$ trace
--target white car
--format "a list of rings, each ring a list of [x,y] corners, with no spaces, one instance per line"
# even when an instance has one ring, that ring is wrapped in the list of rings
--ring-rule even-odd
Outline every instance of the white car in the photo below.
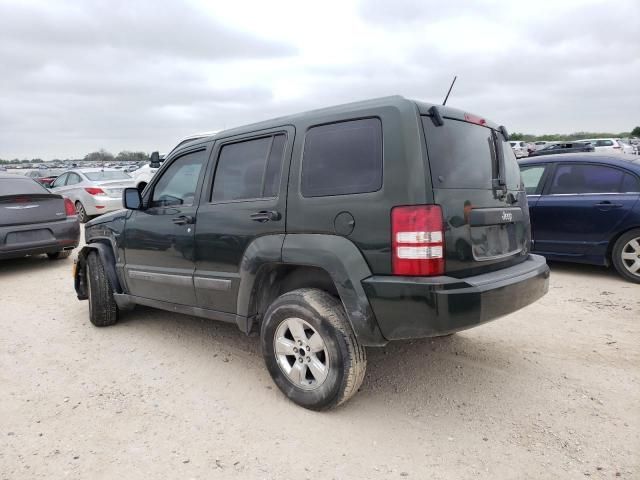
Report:
[[[155,164],[150,163],[143,166],[136,170],[132,174],[136,187],[141,193],[160,167],[160,163]],[[214,131],[211,131],[209,132],[202,132],[188,136],[180,140],[170,151],[172,151],[189,141],[207,137],[214,135],[218,132]],[[160,162],[164,160],[165,156],[164,154],[160,156]]]
[[[527,157],[529,153],[528,152],[528,146],[526,142],[522,141],[511,141],[509,142],[513,150],[516,157],[516,158],[520,158]]]
[[[623,148],[619,142],[619,140],[614,138],[599,138],[597,139],[593,139],[579,140],[581,141],[590,142],[595,149],[595,151],[600,153],[604,152],[613,153],[623,153]]]
[[[52,183],[50,190],[55,193],[63,195],[71,199],[74,204],[79,221],[83,223],[89,220],[91,216],[99,215],[122,208],[122,192],[124,188],[135,186],[134,180],[124,171],[111,168],[79,168],[64,172]]]
[[[619,139],[617,140],[622,149],[622,153],[627,154],[631,154],[631,155],[635,154],[635,149],[633,145],[624,140]]]

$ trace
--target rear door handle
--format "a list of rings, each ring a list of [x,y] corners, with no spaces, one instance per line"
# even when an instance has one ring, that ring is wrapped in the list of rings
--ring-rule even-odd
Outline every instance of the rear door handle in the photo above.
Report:
[[[195,217],[187,215],[180,215],[180,216],[173,218],[172,221],[174,224],[179,225],[191,224],[195,223]]]
[[[623,206],[622,204],[614,203],[613,203],[609,201],[602,201],[604,202],[597,203],[593,206],[602,210],[605,210],[617,208],[622,208]]]
[[[250,218],[254,221],[261,222],[263,223],[269,221],[277,221],[281,219],[281,214],[277,211],[260,211],[250,215]]]

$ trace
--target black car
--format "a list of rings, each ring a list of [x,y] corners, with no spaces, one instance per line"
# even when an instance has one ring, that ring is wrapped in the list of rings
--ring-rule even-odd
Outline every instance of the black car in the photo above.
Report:
[[[576,142],[555,143],[548,145],[539,150],[536,150],[529,153],[529,157],[566,153],[589,152],[595,151],[594,146],[589,142],[574,141]]]
[[[129,209],[91,220],[85,227],[87,245],[79,254],[75,277],[77,297],[89,300],[89,318],[95,326],[115,324],[121,312],[138,304],[235,323],[246,333],[259,329],[265,363],[277,386],[298,405],[319,410],[337,406],[356,392],[365,375],[365,346],[384,346],[388,341],[450,334],[508,314],[537,300],[547,291],[549,270],[543,257],[530,254],[530,229],[526,195],[506,129],[477,116],[456,109],[391,97],[324,109],[250,125],[189,142],[172,151],[144,191],[125,189],[123,203]]]
[[[79,224],[73,203],[60,195],[53,194],[36,181],[20,175],[0,173],[0,259],[16,258],[28,255],[47,254],[50,259],[58,259],[67,258],[79,243]]]

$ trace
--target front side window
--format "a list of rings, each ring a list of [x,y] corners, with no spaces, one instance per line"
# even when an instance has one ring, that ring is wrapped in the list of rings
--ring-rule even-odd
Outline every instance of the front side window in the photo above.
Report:
[[[221,148],[216,169],[212,197],[212,202],[233,201],[276,197],[279,189],[286,135],[281,134],[251,139],[225,145]]]
[[[382,128],[380,120],[376,118],[371,118],[311,127],[306,134],[302,164],[301,194],[305,197],[315,197],[374,192],[382,187],[383,164],[382,141]]]
[[[150,207],[186,206],[190,206],[194,204],[198,181],[200,174],[207,159],[206,150],[202,150],[184,155],[176,159],[172,163],[164,172],[154,187]]]
[[[602,165],[582,164],[574,164],[568,165],[558,165],[556,169],[550,191],[551,194],[607,193],[618,193],[638,191],[638,182],[635,177],[621,170]]]
[[[544,166],[533,166],[531,167],[521,168],[521,174],[523,182],[525,186],[526,193],[529,195],[535,194],[539,191],[540,183],[542,176],[544,172],[545,168]]]

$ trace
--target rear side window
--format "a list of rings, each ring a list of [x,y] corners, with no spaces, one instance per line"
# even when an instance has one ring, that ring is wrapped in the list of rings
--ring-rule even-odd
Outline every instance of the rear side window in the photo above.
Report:
[[[426,137],[429,160],[434,188],[451,188],[492,189],[492,179],[497,177],[497,163],[496,144],[493,136],[493,132],[490,128],[471,123],[451,119],[447,119],[442,126],[435,126],[430,117],[423,117],[422,121]],[[509,142],[503,142],[503,147],[505,170],[505,178],[508,189],[520,189],[520,174],[518,164]],[[499,133],[498,138],[503,139]]]
[[[278,195],[286,136],[281,134],[224,145],[220,152],[215,177],[212,195],[212,201],[217,202],[221,201],[242,200],[274,197]]]
[[[618,169],[602,165],[578,164],[570,165],[558,165],[555,172],[550,192],[552,194],[604,193],[612,193],[635,192],[639,191],[638,182],[637,178]]]
[[[545,170],[545,166],[533,166],[520,169],[523,182],[525,186],[526,193],[529,195],[536,194],[539,188],[541,179],[543,174]]]
[[[382,140],[382,128],[380,120],[376,118],[371,118],[311,127],[306,134],[302,167],[301,193],[305,197],[315,197],[364,193],[377,191],[382,187],[383,165]]]
[[[82,182],[81,178],[78,174],[74,173],[69,173],[68,176],[66,183],[67,186],[76,184]]]
[[[596,142],[596,146],[614,146],[613,141],[609,140],[597,140]]]
[[[0,179],[0,196],[8,195],[31,194],[38,194],[49,193],[45,188],[35,181],[27,178],[17,178],[15,179]]]

